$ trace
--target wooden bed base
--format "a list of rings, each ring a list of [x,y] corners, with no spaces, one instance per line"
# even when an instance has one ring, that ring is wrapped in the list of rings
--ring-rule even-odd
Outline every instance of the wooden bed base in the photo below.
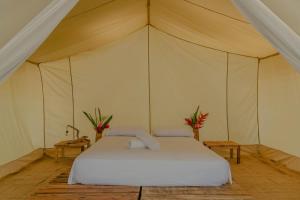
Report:
[[[253,198],[243,190],[241,188],[238,184],[234,183],[232,185],[228,184],[220,187],[143,187],[121,186],[112,186],[90,185],[68,185],[67,183],[68,173],[62,173],[53,179],[46,185],[37,190],[30,198],[30,200],[114,200],[118,199],[125,200],[172,200],[176,199],[199,200],[208,200],[212,199],[223,200],[249,200]]]

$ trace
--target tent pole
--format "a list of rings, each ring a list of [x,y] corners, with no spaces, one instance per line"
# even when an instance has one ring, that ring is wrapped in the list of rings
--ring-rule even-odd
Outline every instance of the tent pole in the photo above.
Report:
[[[151,116],[152,118],[151,111],[151,91],[150,68],[150,0],[147,0],[147,57],[148,75],[148,100],[149,106],[148,104],[149,120],[149,131],[151,135],[152,129],[152,123]]]
[[[44,87],[43,78],[42,73],[40,67],[40,63],[38,64],[37,65],[40,75],[41,86],[42,92],[42,96],[43,112],[43,153],[45,156],[46,152],[46,135],[45,120],[45,102]]]
[[[147,55],[148,60],[147,58],[148,74],[148,99],[149,107],[148,105],[149,111],[148,111],[149,113],[149,131],[151,135],[152,127],[152,123],[151,116],[152,118],[151,109],[151,79],[150,62],[150,27],[148,24],[148,29],[147,31],[148,35],[147,39],[148,37],[147,44],[147,51],[148,57]]]
[[[147,23],[149,27],[150,24],[150,0],[147,0]]]
[[[228,72],[229,68],[229,54],[230,53],[226,52],[226,114],[227,130],[227,138],[228,142],[230,139],[229,124],[229,119],[228,104],[228,76],[229,70]]]
[[[258,143],[261,144],[260,134],[259,117],[259,107],[258,109],[259,103],[259,79],[260,63],[261,59],[259,58],[257,62],[257,97],[256,101],[257,99],[256,105],[257,103],[257,118],[258,134]]]
[[[68,59],[69,68],[70,78],[71,87],[72,103],[72,126],[75,127],[75,118],[74,107],[75,109],[74,102],[74,93],[73,78],[72,73],[71,60],[71,56],[69,56]],[[75,133],[75,129],[71,129],[73,130],[73,137]]]

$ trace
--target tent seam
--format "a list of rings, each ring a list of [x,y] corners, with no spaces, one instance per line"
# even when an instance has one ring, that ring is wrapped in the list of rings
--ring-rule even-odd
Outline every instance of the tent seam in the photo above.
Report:
[[[41,69],[40,67],[40,63],[38,64],[37,65],[40,75],[41,86],[42,92],[42,97],[43,113],[43,152],[45,155],[46,151],[46,124],[45,109],[45,98],[44,87],[44,83]]]
[[[168,35],[175,38],[192,44],[203,47],[204,48],[205,48],[217,51],[225,53],[234,54],[232,55],[237,55],[245,57],[255,58],[258,59],[259,57],[252,56],[236,53],[223,50],[207,46],[194,42],[191,41],[180,37],[166,31],[164,31],[161,29],[153,25],[149,25],[159,31]]]
[[[63,20],[68,20],[79,16],[90,12],[99,8],[106,5],[111,3],[115,1],[116,0],[112,0],[105,2],[97,6],[81,12],[75,15],[68,17],[67,17]]]
[[[241,23],[250,24],[248,21],[243,20],[236,18],[232,17],[229,15],[227,15],[225,14],[214,10],[198,4],[190,1],[188,0],[184,0],[185,2],[190,4],[201,8],[207,10],[216,14],[218,14],[231,19],[234,20],[241,22]]]

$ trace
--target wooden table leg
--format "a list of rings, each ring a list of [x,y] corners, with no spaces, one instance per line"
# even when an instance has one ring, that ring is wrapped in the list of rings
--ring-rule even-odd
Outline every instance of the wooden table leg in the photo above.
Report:
[[[230,159],[234,158],[233,157],[233,148],[230,148]]]
[[[237,164],[240,164],[240,144],[237,148]]]
[[[58,147],[54,148],[56,149],[56,161],[58,161],[59,153],[59,148]]]
[[[61,149],[62,153],[61,151],[61,157],[64,158],[65,157],[64,148],[63,146]]]

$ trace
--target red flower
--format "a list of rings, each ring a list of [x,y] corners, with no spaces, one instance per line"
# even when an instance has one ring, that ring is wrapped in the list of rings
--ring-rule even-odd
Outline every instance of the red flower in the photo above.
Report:
[[[110,126],[108,123],[105,127],[105,128],[109,128]]]
[[[98,133],[102,132],[103,131],[102,126],[102,122],[100,122],[97,127],[96,129]]]
[[[191,126],[192,124],[192,120],[188,118],[185,119],[186,123],[187,124]]]
[[[194,128],[198,129],[202,127],[201,126],[199,123],[196,123],[194,126]]]
[[[202,128],[205,121],[208,115],[208,113],[202,114],[204,113],[200,113],[198,116],[198,112],[199,106],[196,111],[191,118],[185,118],[185,120],[186,124],[192,127],[193,128],[198,129]]]

